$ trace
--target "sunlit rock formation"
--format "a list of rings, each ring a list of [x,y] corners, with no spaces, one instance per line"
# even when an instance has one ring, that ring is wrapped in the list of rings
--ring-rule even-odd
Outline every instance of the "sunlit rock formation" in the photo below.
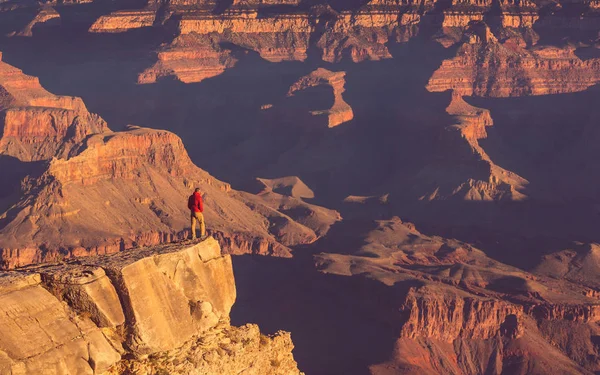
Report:
[[[510,39],[499,41],[487,25],[481,23],[472,26],[455,57],[444,61],[439,69],[434,72],[427,86],[428,90],[435,92],[452,89],[464,95],[490,96],[497,97],[532,95],[542,95],[582,91],[600,82],[599,68],[600,59],[594,58],[583,60],[575,54],[575,48],[568,46],[561,48],[553,46],[541,46],[527,49],[524,41]]]
[[[1,61],[0,53],[0,129],[2,129],[2,138],[0,138],[0,154],[11,156],[23,161],[35,161],[48,159],[55,155],[65,155],[73,145],[81,141],[88,135],[94,133],[101,133],[108,130],[106,123],[98,116],[88,112],[81,98],[54,95],[45,90],[40,84],[38,78],[26,75],[20,70]]]
[[[26,270],[0,273],[0,298],[3,302],[1,353],[0,370],[4,373],[87,374],[141,374],[163,372],[174,374],[197,374],[206,373],[237,374],[241,371],[254,374],[300,374],[291,353],[293,346],[289,334],[281,332],[271,337],[263,336],[256,325],[234,327],[229,324],[229,312],[236,299],[236,291],[230,255],[222,255],[217,241],[209,239],[201,243],[173,244],[152,248],[138,249],[106,257],[89,258],[81,262],[39,265]]]
[[[0,150],[1,162],[15,157],[22,162],[41,161],[37,164],[22,163],[19,174],[7,181],[0,231],[0,258],[5,268],[81,255],[110,253],[137,246],[158,244],[189,236],[189,213],[186,206],[187,198],[194,188],[200,187],[204,195],[209,232],[220,240],[227,252],[268,254],[290,256],[289,246],[312,242],[325,233],[328,227],[339,219],[339,214],[304,202],[300,199],[276,194],[257,196],[233,190],[229,185],[216,179],[192,163],[180,138],[171,132],[132,127],[123,132],[112,132],[98,116],[88,113],[80,98],[57,97],[42,89],[36,78],[28,76],[6,64],[1,65],[6,72],[0,85],[9,95],[4,96],[4,129]],[[287,206],[301,208],[286,211]]]

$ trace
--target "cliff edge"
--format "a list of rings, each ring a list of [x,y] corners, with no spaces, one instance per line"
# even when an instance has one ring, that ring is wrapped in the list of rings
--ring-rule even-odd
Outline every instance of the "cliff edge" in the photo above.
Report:
[[[181,374],[300,374],[291,352],[293,346],[289,333],[281,332],[271,337],[263,336],[256,325],[234,327],[229,324],[229,312],[237,297],[230,255],[222,255],[218,242],[210,238],[202,243],[187,242],[139,249],[101,257],[79,258],[71,262],[38,265],[16,271],[0,273],[0,374],[143,374],[158,373]]]

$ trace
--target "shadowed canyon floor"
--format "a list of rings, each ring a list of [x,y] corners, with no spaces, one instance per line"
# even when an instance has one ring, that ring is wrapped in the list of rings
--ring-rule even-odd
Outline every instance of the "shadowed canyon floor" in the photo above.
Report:
[[[226,253],[232,253],[238,297],[230,316],[235,327],[256,322],[264,332],[290,331],[298,368],[308,374],[589,374],[600,372],[600,256],[600,169],[597,162],[599,140],[600,8],[596,1],[426,1],[415,3],[392,0],[338,1],[253,0],[243,1],[80,1],[39,4],[0,0],[0,178],[0,249],[3,269],[56,261],[78,262],[77,257],[106,254],[180,239],[189,234],[185,198],[196,185],[205,192],[207,227]],[[288,335],[263,348],[255,327],[232,329],[232,341],[252,343],[249,356],[219,340],[211,366],[242,372],[250,359],[257,358],[256,374],[283,361],[282,373],[296,373]],[[164,368],[183,371],[207,349],[189,342],[173,344]],[[158,369],[152,360],[134,356],[109,369],[115,373],[149,373]],[[186,298],[196,305],[191,320],[203,315],[201,299]],[[52,291],[52,277],[42,274],[40,287]],[[19,368],[24,357],[10,353],[10,367]],[[149,256],[166,277],[178,278],[163,269],[158,256]],[[138,351],[131,336],[124,351]]]

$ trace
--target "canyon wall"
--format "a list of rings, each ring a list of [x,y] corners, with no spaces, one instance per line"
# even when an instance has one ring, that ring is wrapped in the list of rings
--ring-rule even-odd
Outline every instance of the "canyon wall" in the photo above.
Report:
[[[597,297],[589,294],[590,289],[581,285],[531,274],[491,259],[483,252],[465,243],[436,236],[430,237],[419,232],[414,225],[396,218],[377,222],[377,226],[364,236],[350,233],[345,238],[356,236],[364,240],[362,248],[348,253],[330,253],[316,255],[317,267],[324,273],[357,278],[370,287],[353,287],[365,303],[371,319],[386,325],[388,334],[396,340],[389,360],[369,367],[373,374],[434,374],[445,373],[460,374],[545,373],[592,374],[600,368],[600,353],[594,343],[600,317],[600,304]]]

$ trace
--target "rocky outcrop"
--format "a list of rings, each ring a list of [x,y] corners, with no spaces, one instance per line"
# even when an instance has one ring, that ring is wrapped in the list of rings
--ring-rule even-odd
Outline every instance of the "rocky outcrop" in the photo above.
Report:
[[[312,6],[294,1],[235,1],[225,7],[213,1],[206,2],[166,1],[159,4],[152,2],[142,9],[120,10],[100,17],[90,28],[90,32],[118,32],[145,27],[158,27],[176,34],[172,42],[160,47],[156,55],[156,63],[139,74],[139,83],[153,83],[158,78],[173,76],[185,82],[197,82],[222,73],[237,62],[229,58],[232,47],[256,52],[269,62],[305,61],[311,51],[324,61],[335,63],[347,60],[353,62],[374,61],[393,58],[388,47],[397,42],[404,42],[421,33],[429,35],[446,47],[462,43],[456,57],[445,61],[431,79],[429,86],[431,91],[456,90],[466,95],[510,96],[580,91],[596,83],[597,59],[582,60],[569,51],[571,47],[555,47],[556,52],[539,54],[535,46],[539,38],[538,32],[552,32],[558,29],[584,31],[593,30],[599,23],[593,5],[578,18],[566,11],[547,12],[551,6],[541,7],[530,1],[485,1],[371,1],[348,10],[336,10],[324,2],[318,1]]]
[[[88,112],[81,98],[54,95],[46,91],[40,84],[38,78],[26,75],[20,70],[0,61],[0,127],[2,134],[0,141],[0,154],[11,156],[23,161],[36,161],[49,159],[53,156],[68,153],[71,147],[91,134],[104,132],[108,130],[106,123],[98,116]]]
[[[33,19],[21,30],[18,33],[18,35],[32,37],[34,28],[40,28],[54,26],[58,26],[61,24],[60,15],[55,9],[49,6],[42,6],[35,15]]]
[[[51,294],[41,286],[39,274],[5,274],[1,278],[2,322],[0,348],[2,355],[0,369],[1,373],[23,373],[82,374],[102,373],[121,358],[121,353],[112,345],[110,340],[102,331],[87,318],[76,315]]]
[[[102,16],[99,18],[90,26],[89,31],[93,33],[112,33],[125,32],[134,29],[153,26],[156,18],[156,12],[152,10],[122,10],[106,15]]]
[[[23,198],[8,210],[11,220],[0,231],[4,266],[9,268],[26,264],[88,254],[102,254],[142,245],[151,245],[188,236],[189,221],[184,202],[194,186],[201,186],[205,199],[205,214],[210,232],[220,239],[227,250],[233,253],[256,253],[289,256],[288,246],[299,243],[309,243],[319,238],[314,230],[295,221],[311,215],[317,209],[294,198],[295,205],[307,209],[284,214],[261,198],[237,192],[193,165],[186,153],[181,140],[172,133],[138,128],[134,128],[127,132],[102,134],[91,136],[65,159],[52,159],[47,169],[40,177],[28,179],[23,186]],[[322,217],[331,225],[339,216],[332,211],[325,210]],[[83,234],[70,228],[84,228]],[[41,243],[49,244],[40,248]]]
[[[147,84],[156,82],[160,79],[172,76],[176,76],[181,81],[187,83],[200,82],[205,79],[220,75],[227,69],[232,67],[237,63],[237,59],[232,51],[220,45],[217,38],[205,35],[181,35],[169,45],[157,52],[157,62],[153,65],[142,72],[138,75],[138,83]]]
[[[466,40],[459,49],[455,58],[445,60],[439,69],[434,72],[427,86],[428,90],[434,92],[452,89],[463,95],[489,96],[500,97],[530,95],[542,95],[582,91],[599,82],[600,60],[594,58],[582,60],[574,53],[575,49],[571,47],[561,48],[551,46],[526,49],[526,43],[508,39],[500,41],[485,24],[472,25],[466,36]]]
[[[345,90],[345,72],[333,72],[320,68],[308,75],[303,77],[291,86],[288,92],[288,97],[292,97],[295,93],[311,87],[328,86],[333,90],[333,105],[330,109],[322,110],[314,110],[309,113],[314,116],[327,118],[327,127],[332,128],[352,120],[354,116],[352,109],[349,104],[345,102],[342,95]]]
[[[442,341],[451,342],[461,337],[476,340],[484,340],[494,338],[499,334],[513,338],[519,338],[522,334],[522,308],[500,301],[480,299],[471,297],[462,298],[456,295],[440,295],[435,291],[421,290],[418,295],[411,289],[402,308],[403,313],[408,316],[402,327],[401,337],[416,338],[434,338]]]
[[[107,374],[113,375],[120,374],[143,374],[157,372],[186,375],[191,374],[235,374],[244,373],[256,375],[269,374],[285,375],[294,374],[300,374],[291,353],[293,346],[289,333],[280,331],[269,337],[261,334],[258,326],[250,324],[241,327],[237,327],[221,324],[205,333],[198,341],[189,343],[181,349],[150,356],[146,359],[132,360],[125,359],[115,365]]]
[[[229,311],[237,298],[230,256],[222,255],[217,241],[209,239],[201,243],[191,243],[134,250],[107,257],[88,258],[69,263],[40,265],[16,272],[5,272],[0,277],[0,297],[3,301],[1,352],[0,368],[3,373],[90,374],[140,374],[162,370],[174,374],[192,374],[209,373],[236,374],[243,370],[253,374],[300,374],[291,353],[293,346],[289,334],[280,333],[271,338],[260,334],[256,326],[233,327],[229,325]]]

